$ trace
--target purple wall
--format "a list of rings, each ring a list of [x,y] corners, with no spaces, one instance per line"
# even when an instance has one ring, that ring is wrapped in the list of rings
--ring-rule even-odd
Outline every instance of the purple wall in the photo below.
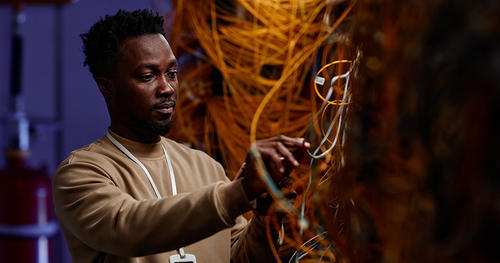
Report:
[[[37,167],[46,166],[47,172],[52,175],[59,162],[73,150],[87,144],[104,135],[109,124],[109,120],[104,101],[95,84],[87,68],[83,66],[83,56],[79,34],[87,31],[103,15],[114,13],[119,9],[131,10],[141,8],[150,8],[150,1],[126,0],[81,0],[77,2],[60,7],[44,5],[25,5],[22,12],[26,15],[26,21],[21,29],[24,40],[24,56],[23,61],[22,88],[25,94],[26,110],[29,118],[33,120],[34,133],[31,142],[31,153],[30,165]],[[6,141],[4,120],[7,114],[10,85],[10,71],[12,24],[14,13],[10,5],[0,5],[0,148],[0,167],[4,166],[4,152]],[[59,235],[55,245],[55,262],[71,262],[63,241]]]

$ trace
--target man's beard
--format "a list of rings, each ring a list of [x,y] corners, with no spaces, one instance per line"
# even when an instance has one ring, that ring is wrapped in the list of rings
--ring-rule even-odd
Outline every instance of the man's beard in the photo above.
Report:
[[[161,125],[149,123],[143,120],[132,118],[132,122],[136,129],[144,131],[153,135],[165,136],[170,130],[172,126],[172,120],[171,120],[165,125]]]

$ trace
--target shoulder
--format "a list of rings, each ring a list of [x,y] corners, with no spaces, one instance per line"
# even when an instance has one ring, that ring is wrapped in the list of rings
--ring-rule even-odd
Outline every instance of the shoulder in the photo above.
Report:
[[[61,166],[76,163],[93,163],[97,164],[105,162],[113,152],[107,145],[108,144],[103,137],[92,143],[75,150],[71,152],[68,156],[59,166]]]
[[[92,143],[71,152],[65,160],[60,163],[56,170],[53,181],[58,182],[75,179],[84,174],[88,175],[93,174],[102,176],[110,179],[109,171],[113,170],[114,163],[116,163],[113,157],[115,150],[109,146],[110,142],[103,137]]]

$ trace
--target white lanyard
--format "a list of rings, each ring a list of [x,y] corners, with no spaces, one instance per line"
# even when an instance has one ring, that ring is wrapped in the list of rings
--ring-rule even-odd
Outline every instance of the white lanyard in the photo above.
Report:
[[[154,190],[157,197],[161,199],[161,196],[150,174],[144,165],[130,152],[119,142],[118,142],[108,131],[106,135],[111,142],[127,156],[137,164],[141,167],[147,176]],[[174,196],[177,194],[176,183],[174,174],[171,162],[168,154],[165,148],[162,143],[162,148],[164,153],[169,170],[172,188],[172,195]]]
[[[129,151],[109,133],[109,130],[106,135],[109,140],[120,150],[128,157],[141,167],[147,176],[155,192],[156,195],[160,200],[161,196],[150,174],[145,166]],[[177,195],[176,183],[174,174],[171,162],[168,154],[163,144],[161,144],[166,160],[169,170],[172,188],[172,194],[173,196]],[[179,248],[178,253],[182,259],[185,255],[183,248]]]

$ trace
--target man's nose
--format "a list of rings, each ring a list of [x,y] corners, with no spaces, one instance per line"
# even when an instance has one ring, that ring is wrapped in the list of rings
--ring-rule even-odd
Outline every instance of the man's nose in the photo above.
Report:
[[[162,76],[160,80],[157,89],[157,96],[166,96],[168,97],[172,95],[175,91],[173,84],[168,80],[167,76],[163,75]]]

